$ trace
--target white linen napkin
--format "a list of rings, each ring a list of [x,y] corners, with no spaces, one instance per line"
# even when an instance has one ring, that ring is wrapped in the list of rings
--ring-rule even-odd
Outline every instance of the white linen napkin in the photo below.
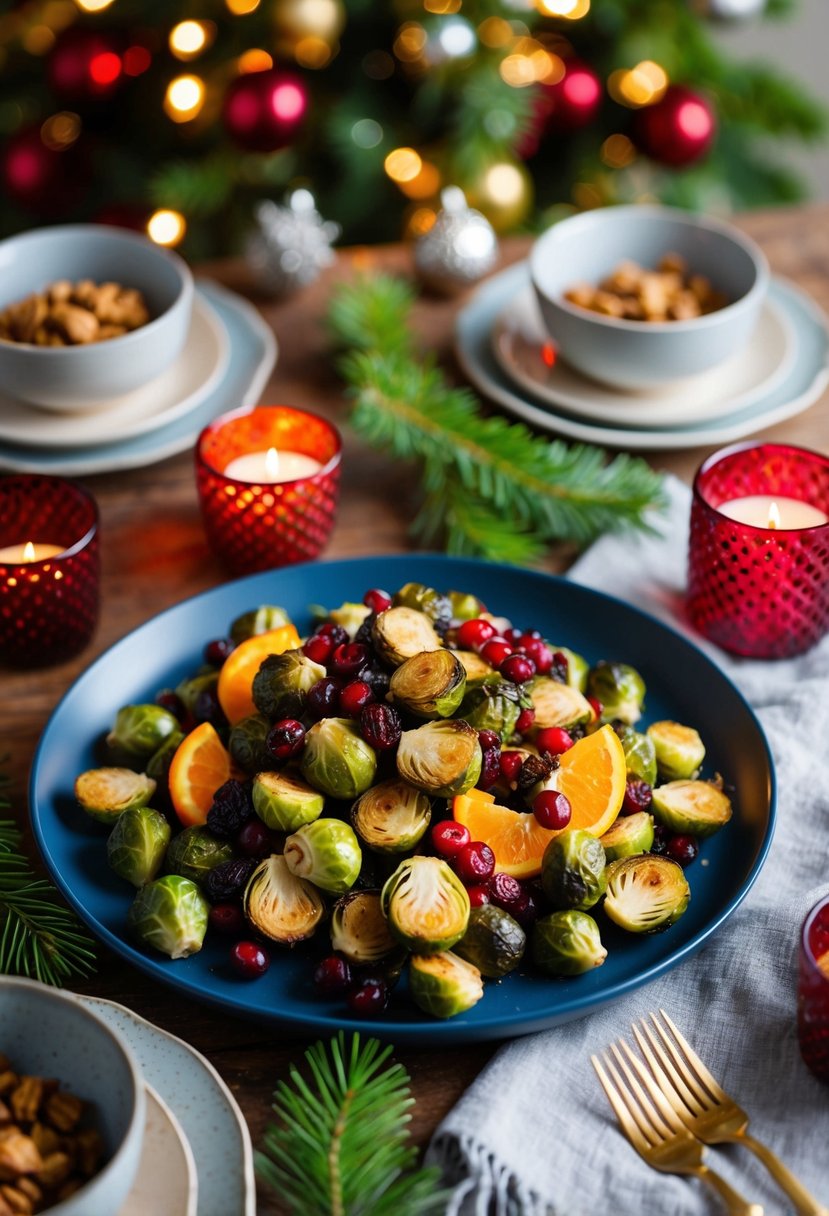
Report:
[[[769,1144],[817,1198],[829,1206],[829,1089],[814,1079],[800,1059],[796,1034],[797,946],[800,926],[809,908],[829,891],[829,636],[808,654],[789,661],[766,662],[735,659],[694,638],[736,683],[756,710],[771,743],[779,781],[779,823],[767,862],[749,896],[703,950],[668,974],[610,1006],[562,1027],[514,1041],[503,1047],[438,1128],[427,1156],[441,1165],[454,1189],[447,1216],[700,1216],[724,1209],[709,1187],[698,1180],[658,1174],[645,1164],[622,1136],[590,1063],[589,1055],[630,1031],[631,1022],[664,1007],[726,1089],[750,1112],[752,1134]],[[616,594],[680,629],[691,492],[678,481],[669,478],[670,514],[661,536],[622,541],[612,537],[597,542],[569,573],[576,582]],[[748,1199],[765,1205],[766,1216],[791,1212],[792,1207],[754,1156],[742,1147],[708,1149],[708,1163]]]

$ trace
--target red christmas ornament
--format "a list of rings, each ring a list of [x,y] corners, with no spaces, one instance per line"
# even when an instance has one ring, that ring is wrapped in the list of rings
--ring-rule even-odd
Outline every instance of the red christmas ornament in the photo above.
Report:
[[[82,152],[77,143],[61,151],[47,147],[42,140],[39,127],[28,127],[14,134],[7,142],[3,151],[0,172],[6,192],[26,209],[46,216],[64,212],[72,207],[82,194],[86,168]]]
[[[634,128],[635,140],[644,153],[658,162],[676,167],[688,166],[699,160],[708,152],[715,138],[717,127],[716,116],[709,102],[691,89],[680,85],[671,85],[659,101],[638,111]]]
[[[49,56],[48,65],[48,78],[50,86],[57,97],[64,101],[78,103],[106,100],[115,92],[123,75],[123,62],[116,45],[103,33],[81,28],[70,28],[59,36]]]
[[[244,74],[233,81],[227,92],[224,105],[224,122],[229,133],[237,144],[250,151],[271,152],[290,144],[302,123],[308,107],[308,93],[304,80],[279,68],[264,71]]]
[[[602,85],[598,76],[589,66],[580,60],[572,59],[566,61],[564,75],[554,82],[540,85],[537,91],[531,123],[518,149],[519,155],[525,159],[535,154],[544,136],[549,132],[567,134],[590,124],[599,110],[602,100]]]

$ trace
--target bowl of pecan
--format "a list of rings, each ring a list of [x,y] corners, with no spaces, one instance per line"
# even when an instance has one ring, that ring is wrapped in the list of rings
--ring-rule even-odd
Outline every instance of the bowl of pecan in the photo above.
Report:
[[[0,977],[0,1213],[64,1216],[114,1216],[129,1193],[139,1164],[145,1119],[145,1093],[139,1069],[124,1041],[70,993],[24,979]]]
[[[187,336],[192,312],[193,278],[184,260],[137,233],[96,225],[65,225],[31,231],[0,242],[0,381],[6,390],[24,402],[54,410],[74,412],[97,409],[157,378],[179,354]]]
[[[655,389],[712,369],[739,351],[751,339],[768,289],[769,271],[763,252],[749,238],[725,222],[668,207],[633,205],[597,209],[565,219],[540,236],[530,255],[531,275],[544,323],[560,355],[577,370],[594,379],[629,391]]]

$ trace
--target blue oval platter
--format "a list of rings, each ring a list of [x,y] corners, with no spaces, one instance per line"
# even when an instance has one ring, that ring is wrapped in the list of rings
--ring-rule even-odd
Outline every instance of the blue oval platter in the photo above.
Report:
[[[655,619],[616,599],[549,575],[474,561],[423,554],[302,565],[243,578],[189,599],[139,627],[97,659],[70,689],[51,717],[38,748],[31,777],[30,804],[35,835],[50,873],[76,912],[107,945],[159,983],[226,1011],[304,1033],[329,1032],[342,1025],[407,1043],[437,1044],[509,1037],[555,1026],[605,1005],[681,963],[723,925],[748,892],[764,862],[774,827],[775,782],[771,755],[759,722],[736,688],[699,649]],[[704,775],[720,772],[734,789],[735,817],[720,833],[703,843],[700,857],[687,871],[693,898],[685,915],[664,933],[641,937],[623,933],[597,914],[609,956],[602,967],[571,980],[552,980],[523,968],[498,983],[487,982],[484,998],[468,1013],[441,1023],[420,1014],[407,997],[404,978],[383,1018],[372,1021],[351,1018],[343,1004],[316,998],[310,977],[321,947],[311,942],[282,953],[275,947],[270,972],[253,983],[239,980],[229,969],[227,943],[209,934],[201,953],[176,962],[135,948],[124,932],[132,890],[106,866],[106,830],[91,822],[75,805],[72,785],[77,774],[102,762],[96,749],[123,704],[147,701],[200,666],[204,642],[226,634],[234,617],[265,602],[285,606],[301,633],[309,628],[309,604],[335,607],[375,586],[394,590],[409,580],[474,593],[495,613],[584,654],[591,663],[603,658],[630,662],[640,670],[648,687],[644,723],[669,717],[696,727],[708,746]]]

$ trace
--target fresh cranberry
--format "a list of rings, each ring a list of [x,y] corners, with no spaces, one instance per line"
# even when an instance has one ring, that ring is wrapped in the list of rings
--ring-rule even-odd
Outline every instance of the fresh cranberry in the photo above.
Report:
[[[202,689],[197,696],[193,708],[193,716],[196,723],[210,722],[215,728],[224,725],[226,721],[224,713],[220,705],[216,687]]]
[[[465,883],[479,884],[489,879],[495,870],[495,856],[492,850],[485,842],[473,841],[464,846],[455,857],[455,867],[458,874]]]
[[[689,834],[679,834],[673,836],[668,842],[665,852],[667,856],[679,864],[684,868],[692,863],[697,857],[699,850],[699,846],[696,838]]]
[[[158,693],[155,699],[155,704],[169,712],[181,722],[187,717],[187,709],[178,694],[168,688]]]
[[[253,818],[244,825],[236,837],[236,848],[243,856],[260,859],[270,856],[273,850],[271,833],[262,821],[257,818]]]
[[[595,720],[600,719],[604,711],[604,706],[602,702],[593,696],[587,696],[587,700],[591,707],[595,716]]]
[[[536,666],[532,659],[526,656],[518,654],[513,654],[506,658],[499,667],[499,673],[506,679],[516,684],[522,684],[532,679],[536,672]]]
[[[512,646],[502,638],[492,638],[482,646],[480,653],[485,662],[494,668],[499,669],[504,660],[510,656],[513,652]]]
[[[624,797],[620,814],[627,815],[648,810],[652,803],[652,786],[647,782],[639,778],[627,777]]]
[[[382,1012],[386,1008],[389,998],[388,986],[382,981],[378,979],[367,979],[349,993],[347,1000],[348,1005],[351,1011],[359,1014],[370,1015]]]
[[[509,909],[509,913],[524,929],[530,929],[538,917],[540,911],[538,903],[533,893],[525,888],[522,891],[522,899]]]
[[[302,723],[295,719],[286,718],[276,722],[267,736],[266,745],[270,754],[279,762],[286,762],[298,754],[303,748],[305,741],[306,731]]]
[[[551,668],[553,661],[553,654],[541,639],[522,634],[519,644],[520,651],[533,661],[539,674],[546,674]]]
[[[211,908],[208,918],[210,928],[219,933],[230,935],[236,935],[244,929],[244,917],[238,904],[230,903],[218,903]]]
[[[511,627],[503,631],[503,638],[515,647],[517,647],[520,643],[523,635],[521,630],[513,627]]]
[[[477,651],[491,638],[495,636],[496,631],[491,622],[482,618],[475,618],[464,622],[458,627],[457,634],[458,645],[462,649]]]
[[[371,610],[374,614],[379,614],[389,609],[392,605],[392,598],[386,591],[379,589],[370,589],[365,594],[363,598],[363,604]]]
[[[334,674],[349,679],[357,676],[369,664],[370,656],[368,649],[364,644],[357,642],[351,642],[336,647],[331,656],[330,665]]]
[[[340,681],[332,678],[326,678],[317,682],[308,692],[306,702],[306,708],[313,717],[320,719],[327,717],[336,716],[339,704]]]
[[[341,625],[331,622],[326,622],[318,626],[315,631],[315,635],[330,638],[333,646],[338,646],[346,643],[350,640],[347,630]]]
[[[374,692],[370,684],[362,680],[355,680],[341,688],[339,696],[339,704],[342,715],[347,717],[358,718],[364,708],[374,700]]]
[[[478,734],[479,743],[483,751],[500,748],[501,744],[501,737],[496,731],[490,730],[480,730]]]
[[[446,859],[456,856],[470,841],[470,833],[468,828],[454,820],[443,820],[434,825],[431,830],[431,839],[433,847],[438,854]]]
[[[526,898],[524,890],[519,881],[512,876],[503,872],[499,872],[494,874],[489,883],[489,889],[491,901],[498,906],[508,912],[512,912],[513,908],[522,904]]]
[[[263,975],[268,969],[270,965],[270,957],[264,948],[256,943],[248,941],[242,941],[234,945],[230,955],[231,963],[241,977],[247,979],[254,979]]]
[[[656,824],[654,830],[654,840],[650,850],[652,854],[662,855],[666,855],[672,834],[663,824]]]
[[[508,785],[512,785],[517,782],[519,774],[523,764],[524,759],[524,755],[517,751],[505,751],[501,753],[499,758],[501,775]]]
[[[480,907],[488,904],[492,901],[487,887],[482,885],[474,885],[467,888],[467,892],[471,908]]]
[[[521,711],[515,725],[515,731],[519,734],[526,734],[532,727],[535,721],[535,709],[528,708]]]
[[[533,813],[541,826],[546,829],[559,831],[567,827],[570,821],[572,812],[570,802],[563,793],[553,790],[544,790],[536,796],[532,805]]]
[[[500,751],[496,748],[483,750],[481,770],[477,783],[477,788],[488,790],[496,783],[500,774]]]
[[[525,630],[522,634],[522,639],[529,641],[542,639],[542,633],[538,630],[533,629],[531,630]]]
[[[334,649],[334,640],[325,635],[317,634],[307,639],[302,648],[304,654],[315,663],[326,666]]]
[[[370,704],[360,712],[360,731],[365,741],[377,751],[385,751],[393,749],[398,745],[402,732],[402,725],[398,712],[390,705]]]
[[[314,984],[316,989],[321,995],[330,996],[342,994],[348,991],[352,982],[351,970],[347,961],[337,955],[330,955],[322,960],[317,966],[314,973]]]
[[[559,727],[548,727],[539,731],[535,739],[535,744],[538,750],[542,754],[546,752],[552,755],[559,755],[567,751],[573,746],[574,742],[569,732]]]
[[[236,647],[230,638],[220,638],[207,643],[204,649],[204,654],[205,662],[217,668],[222,666],[225,661]]]

